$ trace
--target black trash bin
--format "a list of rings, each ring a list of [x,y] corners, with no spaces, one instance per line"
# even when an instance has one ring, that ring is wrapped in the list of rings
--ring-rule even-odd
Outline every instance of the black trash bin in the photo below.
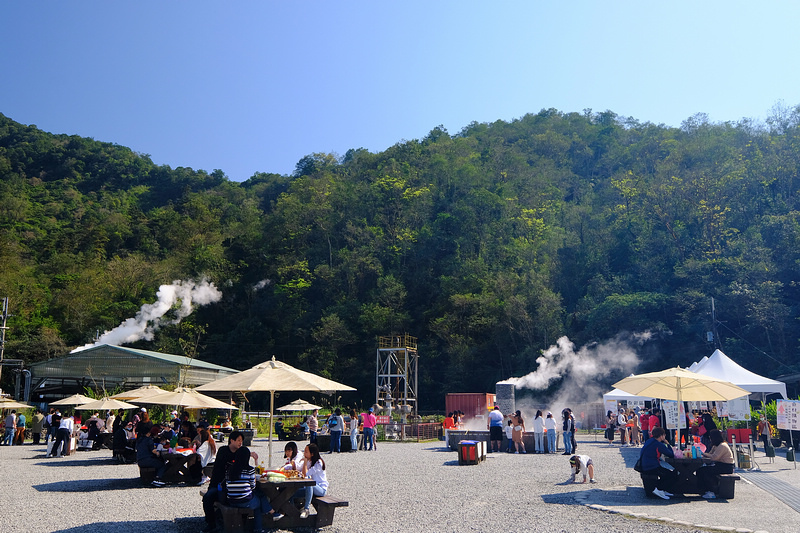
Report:
[[[255,429],[239,429],[243,436],[243,445],[248,447],[252,445],[252,441],[255,436]]]

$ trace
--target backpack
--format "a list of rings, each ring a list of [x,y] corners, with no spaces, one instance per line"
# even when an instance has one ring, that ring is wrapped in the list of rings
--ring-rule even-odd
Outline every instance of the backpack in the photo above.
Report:
[[[335,417],[335,416],[331,418],[328,423],[329,427],[333,427],[338,425],[338,417]]]

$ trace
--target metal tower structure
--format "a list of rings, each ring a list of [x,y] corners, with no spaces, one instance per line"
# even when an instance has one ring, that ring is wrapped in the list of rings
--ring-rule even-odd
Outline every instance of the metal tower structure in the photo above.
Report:
[[[418,372],[417,338],[406,334],[401,335],[383,336],[379,338],[379,346],[377,350],[376,381],[376,403],[385,413],[390,414],[395,409],[399,411],[403,419],[410,413],[417,416]]]

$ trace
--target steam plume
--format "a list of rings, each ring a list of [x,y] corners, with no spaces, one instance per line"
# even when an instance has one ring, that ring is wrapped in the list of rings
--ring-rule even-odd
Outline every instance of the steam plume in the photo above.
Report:
[[[204,279],[197,283],[192,280],[181,281],[177,280],[170,285],[161,285],[157,293],[157,302],[143,305],[134,318],[129,318],[112,330],[104,332],[95,343],[86,345],[75,349],[71,353],[77,352],[97,345],[108,344],[118,345],[132,343],[141,339],[152,340],[156,331],[163,326],[176,324],[191,314],[196,306],[200,306],[219,301],[223,294],[211,283]],[[174,308],[174,313],[169,317],[165,317],[166,313]]]
[[[544,351],[537,361],[538,369],[520,378],[511,378],[500,383],[513,383],[516,389],[544,390],[560,380],[561,384],[559,388],[547,402],[553,410],[560,409],[571,404],[597,401],[607,389],[606,382],[611,375],[628,375],[638,366],[640,359],[634,348],[640,346],[653,337],[649,331],[644,333],[620,334],[610,340],[576,349],[575,345],[565,336],[558,339],[557,343]]]

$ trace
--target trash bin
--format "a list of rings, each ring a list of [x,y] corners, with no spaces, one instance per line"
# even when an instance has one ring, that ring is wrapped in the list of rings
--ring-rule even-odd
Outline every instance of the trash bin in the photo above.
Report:
[[[252,441],[255,436],[255,429],[239,429],[243,436],[243,446],[252,446]]]
[[[742,469],[749,470],[751,467],[751,458],[749,453],[738,452],[738,456],[739,466]]]
[[[478,449],[477,442],[467,440],[463,440],[458,443],[458,449],[459,465],[477,465],[480,461],[480,456]]]
[[[786,456],[787,461],[795,461],[795,454],[794,449],[791,447],[787,449]]]

